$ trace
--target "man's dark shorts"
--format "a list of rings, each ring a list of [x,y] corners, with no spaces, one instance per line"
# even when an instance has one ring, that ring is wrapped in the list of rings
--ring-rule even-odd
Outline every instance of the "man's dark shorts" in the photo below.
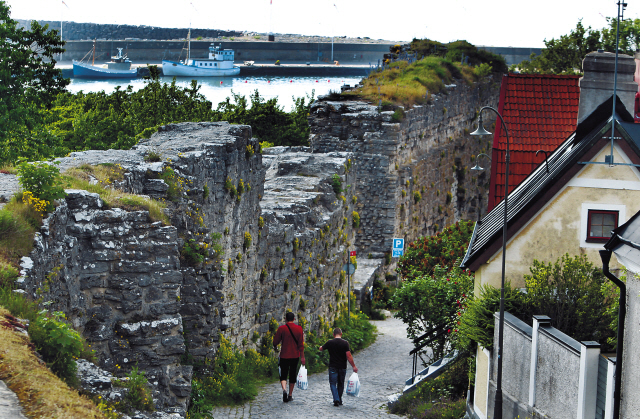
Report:
[[[286,381],[288,375],[289,378],[289,383],[296,383],[297,379],[297,374],[298,358],[279,358],[280,381]]]

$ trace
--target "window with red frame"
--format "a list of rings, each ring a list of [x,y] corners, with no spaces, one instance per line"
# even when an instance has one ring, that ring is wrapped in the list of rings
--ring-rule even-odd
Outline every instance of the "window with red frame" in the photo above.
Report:
[[[587,242],[606,242],[611,236],[611,231],[618,227],[618,211],[594,210],[589,210],[588,213]]]

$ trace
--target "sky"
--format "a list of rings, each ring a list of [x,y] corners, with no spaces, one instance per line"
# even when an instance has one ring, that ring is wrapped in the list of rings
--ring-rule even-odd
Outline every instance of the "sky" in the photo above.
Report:
[[[579,20],[597,30],[607,25],[605,17],[612,17],[617,15],[617,0],[484,0],[287,0],[112,0],[108,1],[80,0],[4,0],[11,6],[11,18],[18,19],[56,20],[113,24],[145,25],[175,28],[184,27],[329,36],[367,37],[395,41],[409,41],[415,37],[447,42],[463,39],[475,45],[525,47],[544,48],[544,40],[558,37],[573,30]],[[624,17],[635,19],[640,12],[640,2],[629,1]]]

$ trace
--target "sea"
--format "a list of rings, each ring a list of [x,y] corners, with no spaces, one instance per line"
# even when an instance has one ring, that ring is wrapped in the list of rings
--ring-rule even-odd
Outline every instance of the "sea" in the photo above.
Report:
[[[277,98],[279,107],[288,112],[293,108],[295,98],[302,97],[324,95],[332,91],[340,92],[342,86],[346,84],[352,86],[360,82],[363,77],[354,77],[325,78],[311,77],[208,77],[197,79],[201,94],[213,103],[214,108],[221,102],[225,101],[227,97],[232,97],[232,93],[243,95],[248,98],[256,89],[264,99]],[[144,87],[145,79],[121,80],[116,79],[104,80],[94,80],[71,78],[71,83],[67,89],[75,93],[80,91],[89,92],[105,91],[110,94],[118,85],[123,89],[130,84],[134,91]],[[176,79],[177,86],[188,87],[193,77],[184,77]],[[172,83],[173,77],[161,77],[162,82]]]

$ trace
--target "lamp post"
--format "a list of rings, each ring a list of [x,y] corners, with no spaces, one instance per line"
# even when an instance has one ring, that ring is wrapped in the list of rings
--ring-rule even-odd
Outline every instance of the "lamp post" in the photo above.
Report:
[[[479,116],[478,129],[470,134],[480,136],[492,134],[485,130],[483,126],[482,112],[486,109],[493,111],[498,116],[505,131],[507,140],[506,147],[505,164],[506,162],[505,173],[504,206],[503,235],[502,248],[502,271],[500,301],[499,328],[498,341],[498,357],[497,366],[496,389],[494,407],[494,419],[502,419],[502,407],[503,403],[502,384],[502,364],[503,346],[504,324],[504,294],[506,254],[508,210],[508,203],[509,181],[508,183],[510,154],[509,153],[509,136],[507,126],[501,114],[491,106],[486,106],[480,109]]]
[[[478,171],[482,171],[485,169],[479,165],[479,159],[481,156],[485,156],[486,157],[491,161],[490,156],[484,153],[481,153],[476,156],[476,165],[469,170]],[[477,134],[471,134],[474,135],[479,135]]]

